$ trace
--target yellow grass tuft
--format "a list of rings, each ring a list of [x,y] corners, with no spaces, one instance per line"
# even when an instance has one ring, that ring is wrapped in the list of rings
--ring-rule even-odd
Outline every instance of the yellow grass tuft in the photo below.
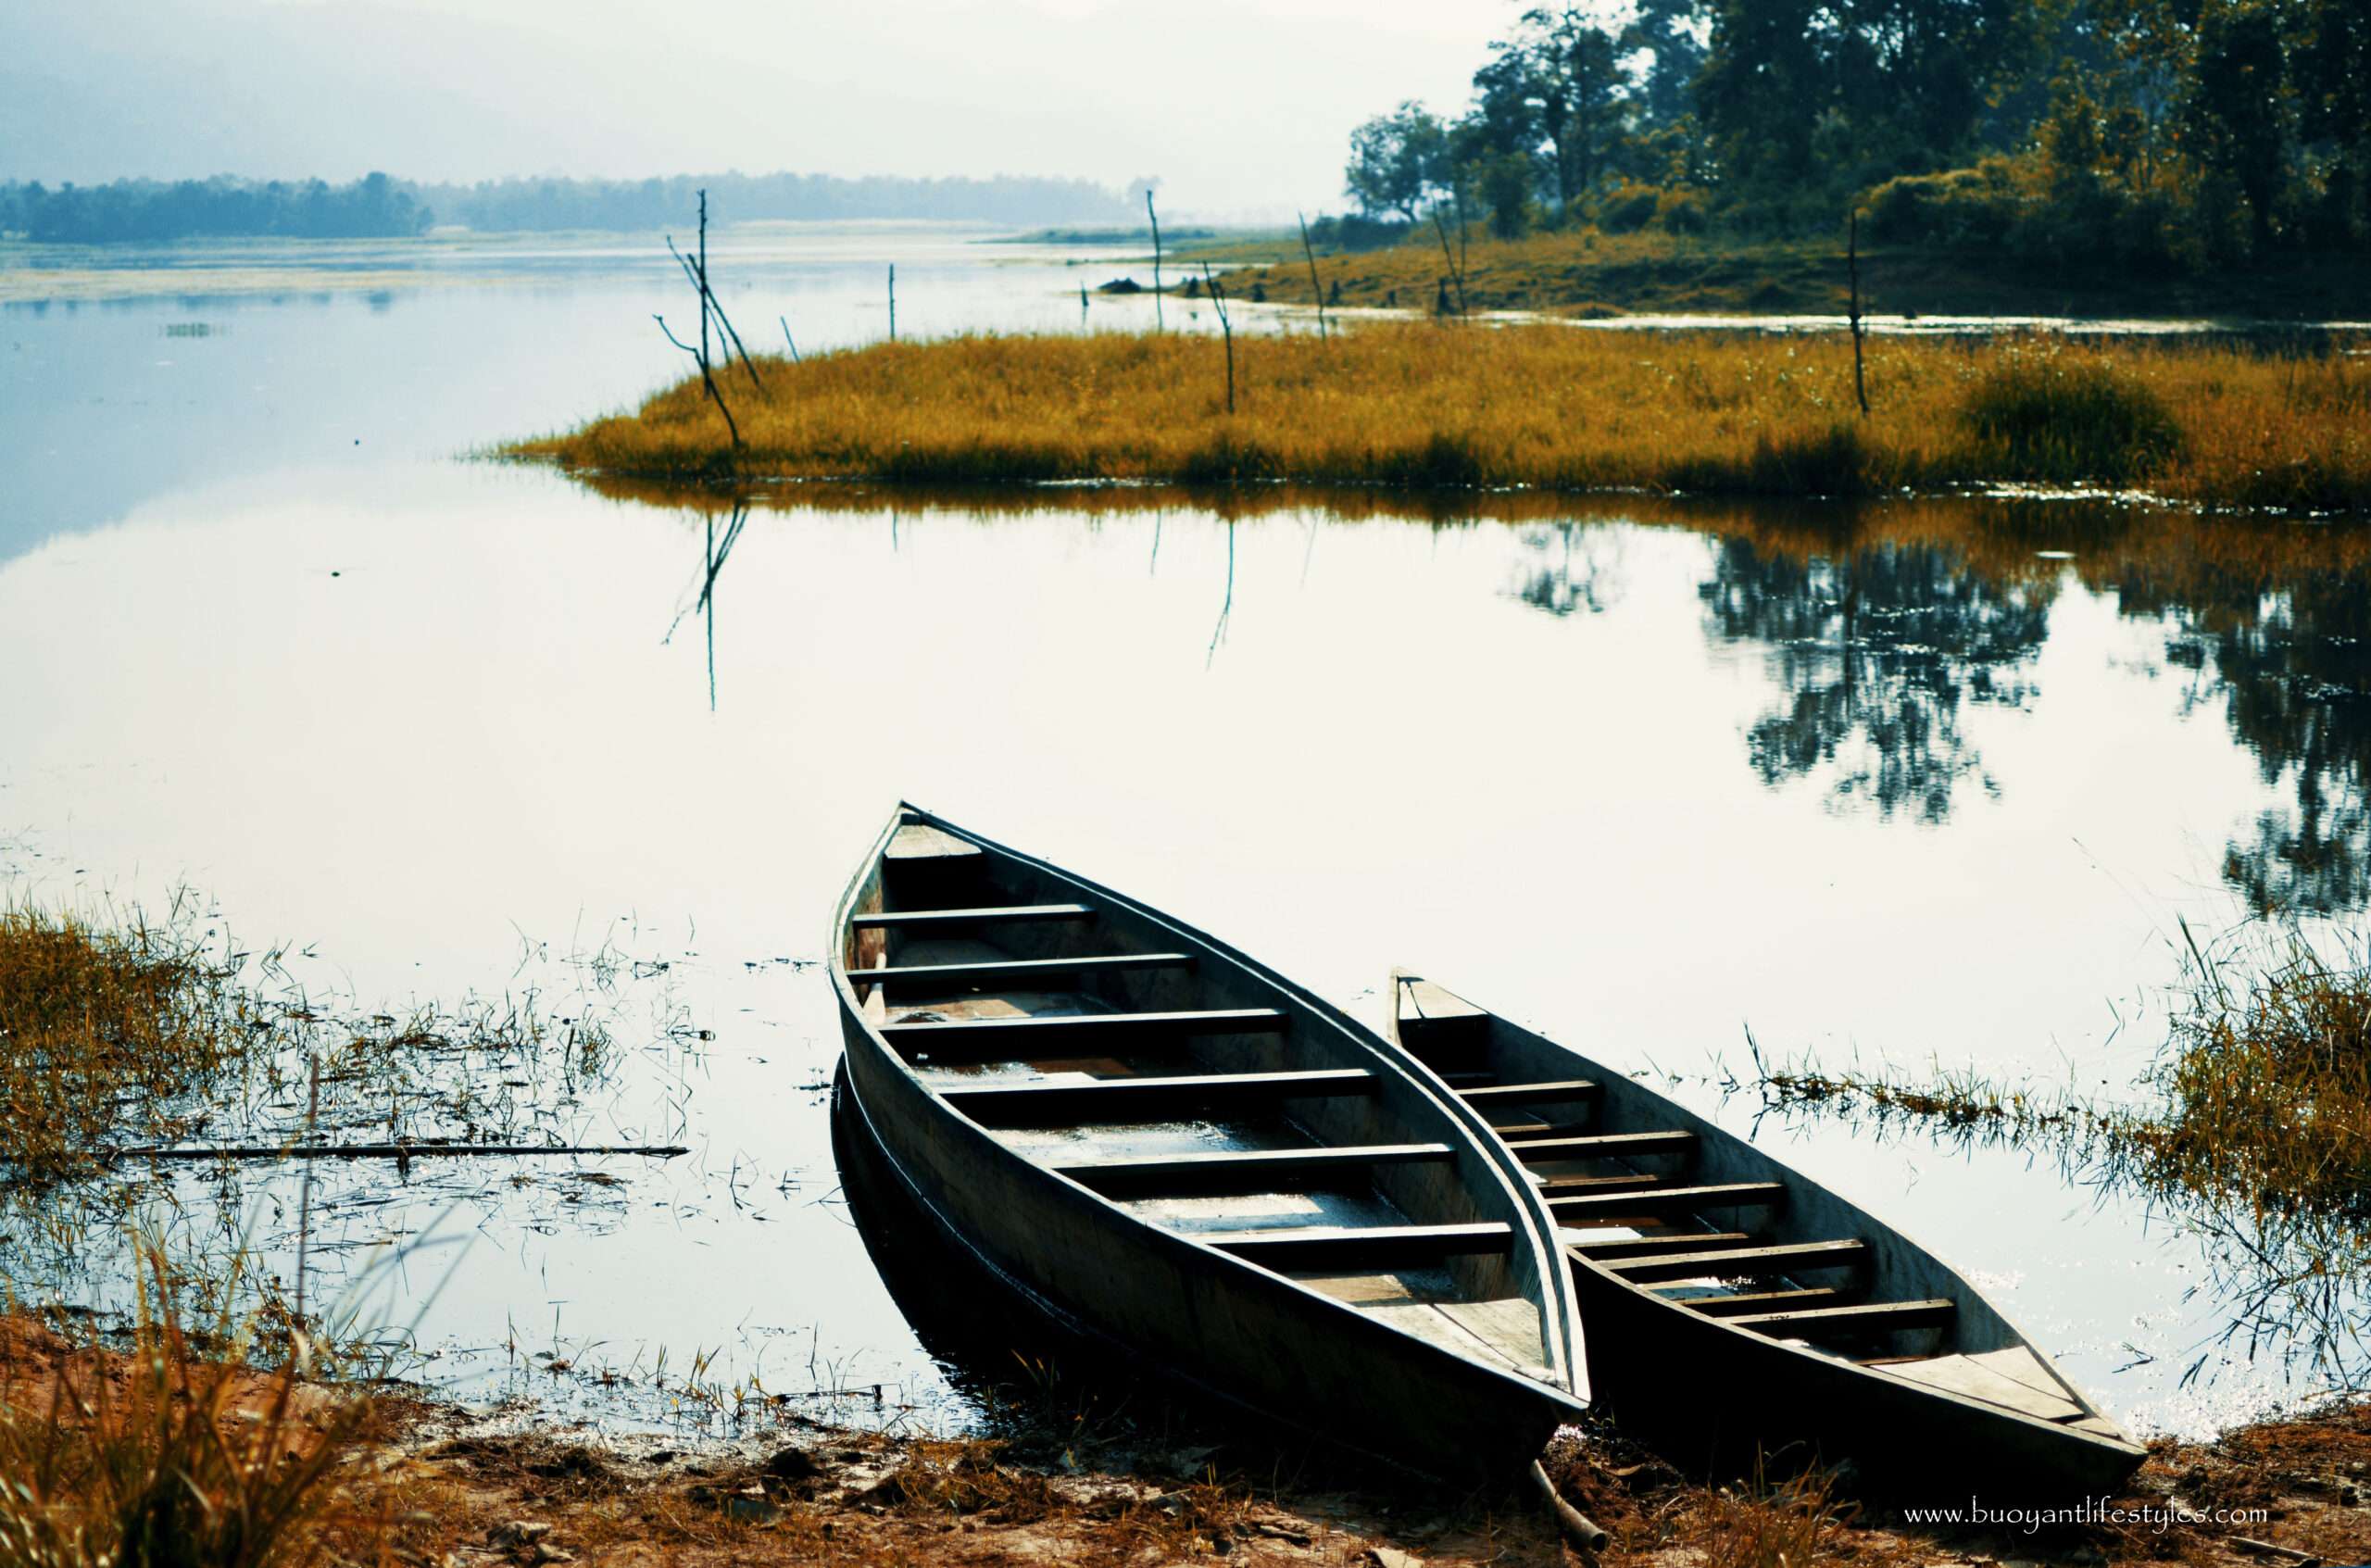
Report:
[[[681,483],[812,477],[935,484],[1103,480],[1219,483],[1278,481],[1373,486],[1846,495],[2003,483],[2114,484],[2201,504],[2324,510],[2371,508],[2371,362],[2353,353],[2283,359],[2229,344],[1886,339],[1868,347],[1872,416],[1856,416],[1850,346],[1838,336],[1601,332],[1545,324],[1490,328],[1378,321],[1324,341],[1300,333],[1240,344],[1241,412],[1225,412],[1223,347],[1199,336],[962,337],[762,363],[764,395],[737,370],[721,380],[746,443],[736,450],[696,377],[656,395],[636,410],[502,450],[591,475]]]

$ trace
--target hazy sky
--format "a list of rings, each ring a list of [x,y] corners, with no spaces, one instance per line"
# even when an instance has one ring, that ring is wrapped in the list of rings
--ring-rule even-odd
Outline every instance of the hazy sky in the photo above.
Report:
[[[372,169],[434,181],[537,172],[614,177],[721,169],[913,174],[1076,174],[1117,185],[1139,174],[1163,177],[1166,207],[1212,214],[1339,206],[1345,136],[1357,120],[1409,96],[1459,106],[1489,42],[1522,7],[1512,0],[0,0],[0,177],[92,182],[128,174],[351,177]]]

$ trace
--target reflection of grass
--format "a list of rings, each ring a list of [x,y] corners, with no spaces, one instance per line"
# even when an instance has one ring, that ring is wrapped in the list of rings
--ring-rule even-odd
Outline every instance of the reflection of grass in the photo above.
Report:
[[[2295,937],[2253,955],[2254,979],[2235,980],[2231,954],[2190,945],[2184,997],[2166,1047],[2140,1081],[2147,1098],[2140,1106],[2095,1105],[2068,1095],[2001,1084],[1972,1073],[1940,1073],[1917,1084],[1853,1070],[1837,1073],[1756,1061],[1759,1088],[1770,1103],[1938,1130],[1967,1144],[2053,1148],[2075,1180],[2138,1191],[2210,1238],[2221,1258],[2232,1319],[2226,1339],[2301,1335],[2320,1371],[2355,1375],[2371,1344],[2371,956],[2356,949],[2336,963]]]
[[[746,445],[736,451],[696,378],[654,395],[637,410],[505,450],[588,472],[658,481],[863,478],[910,484],[1137,480],[1229,484],[1286,480],[1323,484],[1853,495],[1996,483],[2114,482],[2204,503],[2332,508],[2371,507],[2371,434],[2357,411],[2371,374],[2347,357],[2289,361],[2203,344],[1880,341],[1870,349],[1874,416],[1853,419],[1851,356],[1832,340],[1709,334],[1610,335],[1540,325],[1491,330],[1374,322],[1327,342],[1296,333],[1246,345],[1241,414],[1226,413],[1219,348],[1197,336],[975,337],[891,345],[766,365],[763,394],[737,373],[724,383]],[[2079,443],[2033,433],[2080,428]]]

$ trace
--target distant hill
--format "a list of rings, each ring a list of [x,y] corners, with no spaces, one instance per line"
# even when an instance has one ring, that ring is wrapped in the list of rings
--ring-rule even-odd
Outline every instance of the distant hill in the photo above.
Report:
[[[415,183],[377,173],[338,187],[320,181],[262,182],[222,176],[204,181],[121,180],[97,186],[0,183],[0,232],[48,243],[161,242],[205,237],[381,238],[417,235],[440,223],[485,232],[600,229],[631,231],[684,227],[694,220],[699,189],[709,191],[711,220],[931,220],[1023,225],[1115,221],[1136,209],[1130,195],[1085,181],[1019,177],[975,179],[845,178],[791,173],[688,175],[634,181],[511,179],[468,185]]]

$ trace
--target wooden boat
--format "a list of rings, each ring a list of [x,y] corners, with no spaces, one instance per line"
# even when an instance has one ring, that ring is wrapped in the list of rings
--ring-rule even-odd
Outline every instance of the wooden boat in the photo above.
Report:
[[[1436,1088],[1482,1118],[1524,1165],[1555,1219],[1587,1330],[1593,1399],[1628,1431],[1695,1475],[1748,1474],[1765,1455],[1773,1467],[1850,1462],[1865,1491],[1960,1501],[2094,1497],[2113,1491],[2145,1456],[1977,1290],[1934,1256],[1859,1208],[1635,1081],[1409,973],[1393,975],[1395,1042]]]
[[[1429,1474],[1461,1476],[1524,1464],[1586,1406],[1572,1297],[1545,1207],[1509,1152],[1434,1096],[1377,1035],[1225,945],[1117,894],[910,808],[900,807],[863,860],[837,909],[831,947],[852,1108],[920,1210],[955,1246],[1060,1323],[1261,1417]]]

